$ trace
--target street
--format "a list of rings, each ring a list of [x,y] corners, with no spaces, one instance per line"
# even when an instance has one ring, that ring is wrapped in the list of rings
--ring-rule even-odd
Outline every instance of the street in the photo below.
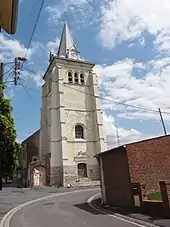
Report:
[[[1,190],[0,193],[0,221],[4,215],[8,212],[15,207],[28,201],[37,199],[43,197],[51,195],[58,193],[70,191],[74,190],[76,189],[70,188],[72,189],[62,188],[58,189],[54,188],[52,188],[46,187],[48,188],[35,189],[31,189],[13,188],[3,188],[2,192]]]
[[[74,192],[66,192],[62,195],[63,194],[57,194],[52,198],[50,198],[36,202],[23,208],[14,214],[10,222],[10,227],[52,227],[56,226],[63,227],[101,227],[105,226],[110,227],[128,227],[141,226],[137,224],[133,224],[120,220],[114,218],[103,214],[89,207],[87,203],[87,199],[100,191],[97,189],[92,189],[88,190],[81,190]]]

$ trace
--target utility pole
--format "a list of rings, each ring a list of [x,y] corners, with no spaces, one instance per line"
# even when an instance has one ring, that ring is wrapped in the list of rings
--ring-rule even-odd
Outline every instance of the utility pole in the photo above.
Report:
[[[167,133],[164,121],[161,111],[160,107],[159,109],[159,112],[161,120],[162,125],[165,135],[167,135]]]
[[[3,83],[4,73],[4,63],[2,61],[0,64],[0,84]]]
[[[20,74],[20,70],[21,68],[20,63],[21,61],[24,62],[28,60],[24,57],[16,57],[14,60],[14,84],[17,85],[18,83],[19,78]]]
[[[117,122],[116,115],[115,117],[115,121],[116,133],[117,145],[119,148],[120,144],[119,137],[120,139],[119,134]]]
[[[17,85],[18,80],[19,76],[18,78],[19,70],[19,65],[18,58],[15,58],[14,61],[14,85]]]

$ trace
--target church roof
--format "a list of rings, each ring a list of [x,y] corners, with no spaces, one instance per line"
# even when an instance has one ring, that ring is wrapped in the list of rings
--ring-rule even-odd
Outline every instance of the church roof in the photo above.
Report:
[[[59,49],[58,50],[57,57],[66,58],[68,58],[78,60],[84,60],[81,56],[80,58],[80,53],[74,42],[70,31],[68,25],[66,21],[64,24],[64,25],[60,41]]]

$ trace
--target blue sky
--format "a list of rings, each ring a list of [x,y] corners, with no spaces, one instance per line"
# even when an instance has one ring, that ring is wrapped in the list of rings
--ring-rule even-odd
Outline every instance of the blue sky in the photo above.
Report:
[[[47,0],[44,5],[37,28],[34,35],[33,40],[28,53],[28,61],[25,65],[25,67],[43,75],[48,65],[48,60],[49,50],[56,54],[64,21],[67,20],[75,42],[80,50],[81,54],[86,60],[96,63],[95,70],[99,77],[101,92],[101,96],[111,101],[102,100],[102,107],[104,111],[104,119],[109,146],[114,146],[116,142],[116,126],[118,129],[120,143],[130,142],[153,136],[163,135],[163,132],[158,112],[156,112],[160,107],[164,114],[163,114],[167,129],[169,132],[170,114],[170,94],[169,90],[170,80],[170,68],[169,64],[170,60],[170,24],[169,19],[170,2],[167,0],[150,0],[149,2],[145,0],[106,0],[102,1],[80,0],[64,0],[60,1],[52,0]],[[9,83],[6,90],[6,95],[12,99],[13,112],[19,141],[21,141],[38,129],[40,124],[41,92],[42,81],[40,76],[24,70],[21,77],[23,79],[25,88],[21,85],[15,86]],[[0,60],[6,62],[10,61],[17,56],[24,56],[38,12],[41,1],[36,0],[20,1],[17,33],[11,37],[3,32],[0,35]],[[127,107],[119,104],[115,104],[114,101],[154,110],[150,111]],[[6,66],[4,71],[7,71],[10,66]]]

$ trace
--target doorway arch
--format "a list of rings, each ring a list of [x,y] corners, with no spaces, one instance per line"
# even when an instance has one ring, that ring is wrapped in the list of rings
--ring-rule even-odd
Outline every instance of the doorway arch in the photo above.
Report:
[[[87,178],[87,164],[85,163],[78,163],[77,167],[78,171],[78,177],[81,178]]]

